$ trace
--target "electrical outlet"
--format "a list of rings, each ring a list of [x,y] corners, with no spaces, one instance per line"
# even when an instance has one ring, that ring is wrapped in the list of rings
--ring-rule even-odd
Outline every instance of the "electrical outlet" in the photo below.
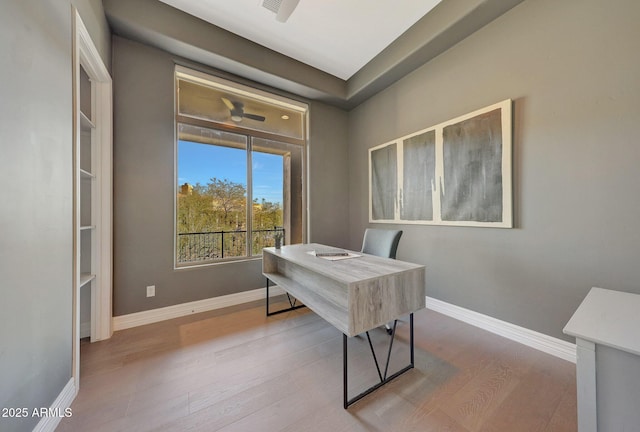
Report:
[[[151,285],[146,287],[146,295],[147,297],[151,297],[155,296],[155,285]]]

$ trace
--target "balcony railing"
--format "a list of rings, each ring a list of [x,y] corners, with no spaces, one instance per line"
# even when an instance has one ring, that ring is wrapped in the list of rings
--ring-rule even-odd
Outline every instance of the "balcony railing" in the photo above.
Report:
[[[247,230],[236,230],[234,231],[221,231],[205,232],[183,233],[178,233],[177,250],[177,263],[191,263],[237,257],[247,257]],[[272,229],[251,230],[252,248],[251,256],[259,255],[264,247],[275,246],[275,236],[278,232],[284,237],[284,227],[275,227]]]

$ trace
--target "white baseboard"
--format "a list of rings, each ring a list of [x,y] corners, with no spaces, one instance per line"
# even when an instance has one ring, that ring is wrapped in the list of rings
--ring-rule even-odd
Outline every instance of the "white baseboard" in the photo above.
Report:
[[[571,362],[576,363],[576,345],[553,337],[457,306],[426,296],[426,307],[430,309],[509,339]],[[170,306],[162,308],[113,317],[113,327],[115,331],[153,323],[197,313],[218,309],[264,299],[266,292],[265,287],[254,290]],[[280,287],[270,287],[270,296],[281,295],[285,293]]]
[[[451,317],[496,334],[568,361],[576,363],[576,345],[569,342],[540,333],[476,312],[426,296],[426,305],[427,308]]]
[[[116,331],[166,320],[193,314],[241,304],[264,299],[266,294],[266,287],[253,290],[185,303],[151,310],[113,317],[113,329]],[[270,297],[281,295],[285,293],[281,288],[275,286],[270,288]]]
[[[66,412],[75,398],[77,391],[75,384],[75,379],[72,377],[52,404],[47,414],[42,416],[41,419],[33,430],[33,432],[54,432],[56,428],[64,416],[71,414]]]

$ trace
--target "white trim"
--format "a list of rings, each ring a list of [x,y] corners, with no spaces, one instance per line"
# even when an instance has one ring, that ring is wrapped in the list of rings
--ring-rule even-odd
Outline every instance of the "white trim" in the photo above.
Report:
[[[266,294],[266,287],[253,290],[185,303],[151,310],[113,317],[113,329],[116,331],[189,315],[241,304],[264,299]],[[270,297],[281,295],[285,293],[280,287],[270,287]]]
[[[568,361],[576,364],[576,345],[566,341],[559,339],[531,330],[473,311],[427,296],[426,303],[427,308],[451,317],[496,334]]]
[[[77,394],[77,390],[74,378],[72,377],[55,400],[49,409],[52,412],[61,413],[62,416],[43,416],[41,419],[33,430],[33,432],[54,432],[56,428],[65,414],[65,410],[70,407]]]
[[[99,182],[100,212],[96,215],[100,219],[99,242],[100,248],[98,255],[99,260],[97,264],[100,271],[95,298],[95,312],[95,331],[91,342],[110,338],[113,332],[111,325],[112,319],[112,313],[113,233],[113,222],[112,218],[113,204],[113,136],[112,132],[113,122],[113,115],[112,82],[105,67],[106,81],[95,82],[96,102],[95,106],[97,122],[96,137],[99,144],[99,153],[96,157],[100,160],[99,168]]]

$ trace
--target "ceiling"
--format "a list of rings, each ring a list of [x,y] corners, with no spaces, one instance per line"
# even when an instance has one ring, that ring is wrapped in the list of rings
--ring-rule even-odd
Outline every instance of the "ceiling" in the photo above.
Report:
[[[524,0],[302,0],[286,23],[276,22],[275,13],[263,8],[259,0],[102,0],[107,20],[114,35],[157,48],[173,56],[175,63],[254,87],[261,86],[269,91],[277,89],[287,96],[319,101],[347,110],[351,109],[438,56]]]
[[[438,4],[440,0],[301,0],[285,24],[275,20],[275,13],[262,6],[262,0],[160,0],[164,3],[240,36],[344,80],[348,79]]]

